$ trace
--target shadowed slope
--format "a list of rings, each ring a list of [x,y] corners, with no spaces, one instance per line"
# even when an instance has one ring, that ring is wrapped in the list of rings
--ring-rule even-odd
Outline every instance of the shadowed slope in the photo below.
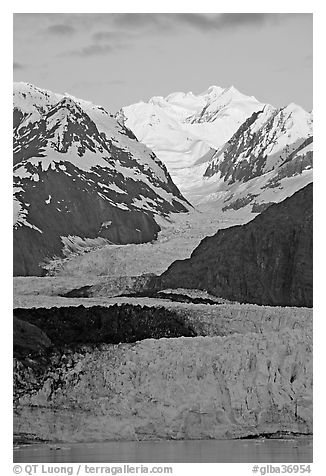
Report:
[[[161,276],[161,287],[176,287],[204,289],[210,293],[224,298],[244,302],[271,305],[312,307],[312,221],[313,211],[312,206],[313,188],[310,184],[279,204],[273,205],[246,225],[238,226],[218,231],[214,236],[205,238],[194,251],[189,259],[175,262]]]

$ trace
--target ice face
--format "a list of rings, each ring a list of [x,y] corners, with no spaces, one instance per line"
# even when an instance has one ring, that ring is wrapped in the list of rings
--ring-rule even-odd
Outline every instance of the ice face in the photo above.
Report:
[[[217,337],[216,333],[220,327],[216,321],[217,328],[206,321],[206,336],[153,339],[148,339],[132,344],[106,345],[95,348],[85,348],[83,353],[70,353],[50,369],[41,387],[34,392],[28,392],[19,399],[15,425],[22,432],[31,432],[43,438],[71,441],[102,441],[106,439],[181,439],[230,438],[283,431],[298,433],[310,433],[312,423],[312,368],[311,311],[253,306],[230,306],[223,311],[228,315],[229,335]],[[60,386],[53,380],[59,374]]]

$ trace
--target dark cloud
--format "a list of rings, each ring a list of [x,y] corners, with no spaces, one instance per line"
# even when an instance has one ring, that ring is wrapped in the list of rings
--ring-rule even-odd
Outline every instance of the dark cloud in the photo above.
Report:
[[[277,21],[284,19],[293,15],[293,14],[256,13],[235,13],[215,14],[193,13],[126,13],[122,14],[114,14],[112,18],[117,27],[136,29],[141,29],[153,27],[160,29],[176,29],[182,24],[196,29],[201,31],[218,30],[236,27],[255,25],[257,26],[266,22]]]
[[[19,70],[24,69],[24,65],[20,63],[16,62],[14,62],[13,65],[13,70],[16,71],[14,70]]]
[[[75,29],[75,28],[70,25],[62,24],[56,24],[49,26],[46,30],[46,32],[52,34],[52,35],[63,36],[70,36],[74,34],[76,30]]]
[[[183,23],[200,30],[215,29],[218,25],[219,21],[217,15],[206,16],[201,14],[185,13],[175,14],[175,21],[179,23]]]
[[[90,29],[90,43],[79,49],[68,52],[59,56],[76,56],[85,57],[106,55],[123,48],[129,48],[132,44],[131,39],[136,40],[146,34],[158,33],[163,34],[167,32],[178,33],[184,27],[195,29],[201,32],[213,31],[252,26],[258,27],[264,23],[277,22],[298,14],[251,13],[227,13],[223,14],[187,13],[113,13],[109,14],[83,14],[69,15],[71,22],[80,29],[82,24],[84,30]],[[64,23],[57,23],[47,29],[53,33],[63,35],[71,34],[76,31],[73,26],[69,26]],[[66,22],[67,14],[62,14],[62,22]]]
[[[172,18],[175,14],[166,14],[144,13],[125,13],[121,14],[114,14],[112,18],[115,23],[119,26],[123,26],[137,28],[147,27],[154,24],[162,24],[162,19],[169,16]]]
[[[120,13],[116,14],[103,14],[101,24],[102,28],[92,33],[90,44],[79,49],[63,54],[66,56],[78,56],[85,57],[105,55],[109,54],[118,49],[131,46],[130,38],[137,39],[137,36],[141,36],[145,33],[163,33],[167,31],[171,31],[178,32],[181,26],[193,28],[202,31],[219,30],[221,29],[253,24],[258,25],[272,18],[274,14],[251,13],[245,14],[208,14],[186,13]],[[85,21],[96,22],[92,25],[99,24],[97,15],[79,15],[77,19]],[[60,26],[64,27],[64,25],[53,25],[51,28],[56,30]]]

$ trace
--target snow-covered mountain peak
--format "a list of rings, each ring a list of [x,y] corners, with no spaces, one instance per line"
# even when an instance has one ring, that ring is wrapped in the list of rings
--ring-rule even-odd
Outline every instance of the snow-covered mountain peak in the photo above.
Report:
[[[263,195],[259,183],[263,187],[268,183],[278,197],[286,195],[288,189],[294,190],[301,183],[307,184],[312,175],[312,114],[307,112],[301,107],[293,103],[278,109],[269,104],[262,103],[253,96],[247,96],[233,86],[223,87],[213,85],[200,94],[178,92],[170,94],[164,98],[155,98],[146,103],[136,104],[123,108],[124,122],[128,128],[134,132],[138,139],[147,144],[166,165],[173,179],[179,188],[194,204],[208,200],[214,200],[232,187],[232,192],[221,198],[222,202],[231,196],[246,196],[245,191],[248,183],[254,182],[252,195]],[[282,180],[285,179],[293,185],[283,187]],[[272,194],[267,185],[264,199]],[[276,176],[281,177],[280,182],[272,181]]]
[[[16,243],[15,274],[30,274],[43,272],[39,264],[44,258],[65,255],[65,246],[73,249],[90,241],[91,246],[106,243],[138,243],[154,240],[160,228],[158,221],[172,213],[187,212],[191,207],[172,181],[165,166],[146,145],[139,143],[134,135],[103,108],[69,95],[56,94],[38,89],[31,85],[18,83],[14,87],[14,229]]]
[[[26,122],[33,122],[39,120],[42,114],[48,111],[56,103],[62,99],[62,95],[50,92],[37,87],[29,83],[17,82],[13,86],[13,96],[14,108],[18,114],[23,114]]]
[[[213,84],[205,92],[196,95],[192,92],[174,92],[165,97],[155,96],[147,102],[140,102],[123,108],[118,117],[135,135],[142,142],[152,149],[167,167],[177,186],[187,190],[189,181],[188,168],[209,162],[216,149],[220,148],[226,141],[230,139],[243,122],[254,113],[263,109],[264,105],[253,97],[242,94],[233,86],[225,88]]]
[[[152,106],[156,106],[163,107],[163,108],[168,106],[166,99],[161,96],[155,96],[149,99],[148,103],[154,105]],[[144,104],[143,101],[142,104]]]
[[[178,91],[180,92],[175,92],[168,95],[165,99],[168,102],[172,102],[177,99],[180,98],[191,97],[195,97],[195,96],[192,91],[184,92],[182,92]]]
[[[283,108],[281,110],[285,116],[286,117],[290,117],[295,118],[297,122],[303,125],[307,125],[308,124],[312,127],[313,116],[312,113],[308,112],[300,106],[294,103],[290,103],[290,104]]]
[[[43,114],[49,111],[60,102],[64,100],[64,104],[69,108],[75,108],[79,107],[95,121],[101,130],[111,131],[111,135],[115,135],[119,128],[113,115],[103,108],[89,101],[78,98],[68,93],[61,94],[39,88],[29,83],[15,82],[13,87],[14,97],[14,108],[19,114],[23,114],[25,126],[29,122],[34,122],[40,119]]]
[[[57,98],[62,95],[60,95],[37,87],[32,84],[24,82],[14,82],[13,87],[14,100],[16,106],[16,101],[18,101],[20,97],[24,98],[25,102],[30,102],[34,103],[37,101],[47,101],[51,98]]]
[[[56,118],[61,120],[68,116],[74,117],[76,119],[82,115],[83,111],[81,107],[72,98],[68,96],[64,96],[60,101],[49,110],[46,116],[49,118],[55,116]]]
[[[200,96],[204,96],[205,97],[209,96],[209,97],[213,96],[217,96],[221,94],[221,93],[226,89],[218,86],[212,85],[205,91],[201,93],[200,92]]]
[[[287,142],[290,143],[294,142],[298,139],[304,137],[308,137],[312,136],[313,132],[312,118],[311,114],[306,111],[300,106],[294,103],[290,103],[289,105],[283,108],[279,109],[275,115],[273,123],[273,127],[278,128],[281,133],[287,130]]]
[[[258,103],[258,100],[253,96],[249,96],[242,93],[236,88],[232,85],[225,88],[213,85],[209,87],[206,91],[198,95],[198,97],[202,97],[206,99],[207,105],[214,103],[216,108],[220,105],[225,105],[233,101],[253,101]]]
[[[232,85],[232,86],[224,88],[214,87],[212,87],[212,93],[209,95],[212,97],[216,96],[218,97],[227,96],[231,99],[240,98],[247,98],[249,97],[243,94],[237,89]]]
[[[282,109],[288,113],[290,113],[289,114],[294,112],[297,113],[302,113],[309,114],[308,112],[304,110],[301,106],[295,103],[292,102],[283,108]]]
[[[80,108],[77,104],[76,99],[69,95],[63,95],[65,96],[61,99],[60,103],[62,107],[67,107],[68,109],[72,109],[76,107]]]

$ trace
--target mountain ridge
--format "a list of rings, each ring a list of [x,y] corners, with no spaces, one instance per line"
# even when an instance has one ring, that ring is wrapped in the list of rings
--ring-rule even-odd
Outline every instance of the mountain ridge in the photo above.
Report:
[[[278,187],[272,186],[267,194],[268,183],[277,183],[274,176],[278,175],[278,170],[300,144],[312,136],[312,113],[308,113],[300,106],[293,103],[281,108],[261,103],[252,96],[245,96],[233,87],[227,88],[212,86],[206,91],[196,96],[192,93],[173,93],[165,97],[153,97],[146,103],[142,102],[123,108],[119,115],[136,136],[151,147],[166,165],[173,179],[184,195],[195,205],[207,202],[214,202],[221,213],[229,205],[228,201],[234,196],[234,201],[247,203],[249,195],[256,196],[251,208],[257,209],[271,202],[277,203],[311,181],[312,155],[312,147],[307,162],[307,168],[299,172],[297,167],[291,167],[296,170],[291,177],[288,172],[287,180]],[[237,161],[230,157],[230,150],[236,147]],[[221,164],[221,156],[227,151],[229,156]],[[261,176],[261,183],[249,180]],[[233,182],[229,181],[229,175],[233,175]],[[237,183],[238,191],[231,185]],[[240,149],[246,146],[246,154]],[[248,206],[248,214],[253,212]],[[245,145],[243,135],[247,136]]]
[[[103,109],[88,103],[35,88],[25,83],[20,91],[20,85],[15,85],[14,93],[17,101],[14,105],[14,275],[43,274],[41,262],[56,256],[63,256],[67,243],[69,249],[90,243],[139,243],[154,240],[160,228],[157,218],[167,218],[170,213],[187,212],[191,206],[183,197],[173,182],[165,167],[152,151],[138,141],[130,132]]]

